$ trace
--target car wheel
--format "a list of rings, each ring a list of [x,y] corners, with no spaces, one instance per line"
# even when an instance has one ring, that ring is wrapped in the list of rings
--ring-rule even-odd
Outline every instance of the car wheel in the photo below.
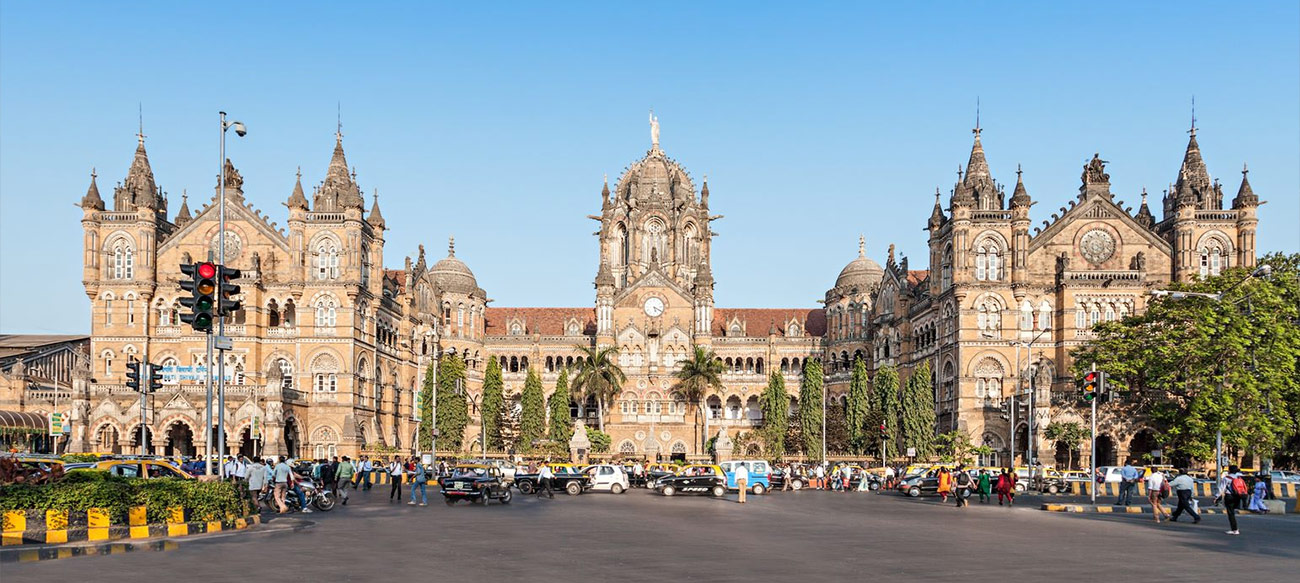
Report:
[[[725,495],[726,491],[724,487],[720,485],[712,487],[711,494],[715,497],[721,497]]]
[[[881,484],[877,482],[870,482],[869,485],[869,490],[872,491],[877,491],[881,488]]]
[[[661,493],[665,496],[673,496],[675,493],[675,488],[670,485],[662,487]]]
[[[613,484],[611,487],[610,492],[614,494],[620,494],[624,492],[624,487],[620,484]]]
[[[1059,492],[1059,488],[1057,485],[1053,484],[1048,487],[1048,493],[1051,494],[1056,494]]]
[[[753,494],[757,495],[761,495],[766,493],[766,488],[761,484],[755,484],[752,488]]]
[[[804,483],[800,480],[794,480],[791,484],[792,490],[797,491],[803,489]]]
[[[444,500],[447,506],[452,506],[456,503],[457,499],[449,497]]]
[[[576,496],[582,492],[582,487],[576,482],[569,482],[565,487],[566,493],[571,496]]]
[[[912,486],[907,490],[907,494],[911,497],[915,498],[920,496],[921,492],[920,488],[916,486]]]
[[[500,498],[500,502],[503,504],[509,504],[512,499],[512,493],[509,489],[505,489],[502,493],[502,495]]]
[[[517,485],[522,494],[529,495],[535,492],[535,485],[530,481],[519,481]]]
[[[1018,493],[1023,493],[1025,492],[1027,488],[1025,485],[1021,484],[1017,484],[1015,487],[1015,491]]]

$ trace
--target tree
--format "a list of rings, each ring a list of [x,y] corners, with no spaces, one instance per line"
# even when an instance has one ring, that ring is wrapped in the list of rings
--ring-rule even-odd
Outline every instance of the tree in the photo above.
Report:
[[[549,419],[548,438],[553,441],[566,443],[573,435],[573,421],[570,411],[570,404],[571,400],[567,369],[562,368],[558,377],[554,391],[548,399]]]
[[[968,433],[960,430],[955,430],[950,432],[938,435],[935,441],[937,450],[941,462],[967,465],[971,463],[973,456],[986,455],[993,451],[989,446],[974,446]]]
[[[439,441],[444,448],[455,451],[461,449],[464,439],[464,432],[469,422],[468,405],[465,393],[465,362],[459,358],[451,354],[442,356],[439,363],[436,400],[437,404],[436,426],[439,434]]]
[[[881,453],[882,457],[887,460],[890,456],[890,441],[896,441],[898,437],[899,413],[900,407],[898,391],[899,387],[899,381],[897,371],[893,366],[885,365],[878,370],[875,377],[871,408],[874,420],[878,420],[873,430],[874,439],[879,441],[884,449]],[[885,427],[884,433],[892,439],[881,439],[881,426]]]
[[[1107,390],[1116,398],[1103,405],[1121,415],[1147,415],[1164,439],[1163,448],[1178,455],[1201,460],[1213,460],[1216,431],[1222,430],[1225,447],[1246,449],[1268,455],[1284,447],[1300,428],[1300,375],[1296,374],[1300,353],[1300,290],[1297,280],[1300,255],[1271,254],[1259,262],[1272,268],[1271,278],[1249,278],[1250,269],[1238,268],[1190,283],[1169,285],[1174,290],[1220,295],[1217,299],[1197,296],[1155,298],[1142,314],[1094,326],[1095,339],[1072,353],[1076,377],[1085,373],[1094,364],[1108,375]]]
[[[545,434],[546,420],[545,399],[541,379],[530,366],[526,378],[524,388],[521,395],[521,403],[520,424],[518,440],[518,447],[523,450],[530,450],[533,446],[533,442],[539,439]]]
[[[852,453],[852,444],[850,439],[849,430],[845,414],[847,409],[837,400],[831,400],[828,404],[826,414],[826,447],[829,454],[836,455],[843,455]]]
[[[432,433],[435,421],[433,413],[433,409],[435,386],[434,380],[436,375],[435,370],[436,363],[431,363],[426,369],[425,379],[420,390],[419,407],[420,420],[417,431],[417,449],[431,452],[434,446]]]
[[[859,357],[853,361],[853,376],[849,381],[849,398],[848,407],[844,412],[844,421],[849,433],[849,444],[853,453],[859,454],[867,450],[868,443],[870,439],[867,424],[871,411],[870,397],[867,393],[867,362]]]
[[[926,458],[933,453],[936,427],[934,393],[931,387],[931,370],[928,362],[924,362],[913,370],[906,384],[900,409],[900,428],[901,448],[915,448],[918,457]]]
[[[708,438],[707,414],[701,415],[704,410],[704,400],[710,390],[720,390],[722,386],[721,375],[723,371],[723,365],[712,350],[702,346],[696,346],[691,358],[681,361],[675,375],[677,381],[674,388],[682,393],[687,401],[695,404],[698,428],[698,417],[704,417],[704,426],[703,437]]]
[[[487,449],[495,451],[502,451],[504,443],[502,433],[503,421],[502,417],[505,412],[504,399],[504,383],[502,377],[502,372],[498,360],[489,356],[483,382],[482,403],[480,413],[487,439]]]
[[[819,460],[822,453],[822,438],[823,408],[824,404],[822,367],[819,360],[806,359],[800,389],[798,417],[803,439],[803,450],[805,455],[811,458],[816,455]]]
[[[591,427],[585,427],[586,435],[591,444],[591,453],[608,453],[612,444],[612,438],[609,434]],[[564,443],[568,444],[567,438]]]
[[[1044,435],[1047,439],[1055,443],[1058,447],[1064,445],[1068,453],[1067,469],[1074,469],[1074,455],[1082,443],[1090,438],[1090,429],[1086,428],[1079,422],[1071,422],[1053,421],[1045,428]]]
[[[576,369],[572,386],[574,391],[584,400],[588,397],[593,397],[597,400],[598,414],[598,427],[604,431],[604,412],[608,401],[621,393],[623,383],[627,382],[625,375],[615,360],[619,350],[614,346],[600,347],[590,347],[579,344],[574,346],[582,353],[576,361]]]
[[[774,460],[779,459],[785,454],[785,437],[788,430],[789,420],[789,397],[786,391],[783,377],[780,372],[772,372],[769,377],[769,382],[762,395],[760,401],[763,417],[763,423],[760,433],[768,458]]]

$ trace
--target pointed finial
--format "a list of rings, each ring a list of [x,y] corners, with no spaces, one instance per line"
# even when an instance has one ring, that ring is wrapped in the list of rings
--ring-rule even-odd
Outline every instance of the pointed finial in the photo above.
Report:
[[[1146,204],[1148,196],[1147,189],[1143,186],[1141,195],[1142,199],[1142,204]]]
[[[355,182],[356,176],[356,171],[354,166],[351,170],[351,171],[350,175],[354,182]]]
[[[92,167],[92,173],[91,171],[92,180],[96,179],[97,177],[96,167]]]
[[[449,257],[454,257],[455,249],[454,236],[449,236]]]
[[[1249,171],[1246,163],[1243,163],[1243,168],[1242,173],[1244,177]]]
[[[860,235],[859,240],[859,257],[865,257],[865,237],[862,235]]]
[[[978,138],[982,131],[980,124],[980,103],[978,95],[977,97],[977,101],[976,120],[974,129],[972,130],[976,137]]]
[[[336,142],[341,143],[341,139],[343,135],[341,131],[341,100],[337,104],[336,138]]]
[[[936,200],[936,204],[938,204],[940,200],[941,195],[940,188],[936,186],[935,196]]]
[[[147,137],[143,132],[143,124],[142,107],[142,103],[138,103],[138,115],[139,127],[137,135],[139,145],[143,146],[145,137]]]
[[[296,178],[300,181],[302,175],[301,171],[301,167],[300,164],[297,168],[296,174]]]
[[[1195,137],[1197,128],[1196,127],[1195,100],[1195,98],[1193,94],[1191,104],[1191,126],[1188,132],[1192,137]]]
[[[963,173],[963,169],[961,164],[958,164],[957,171],[956,170],[959,183],[962,179]]]
[[[1022,174],[1022,171],[1021,164],[1017,163],[1017,169],[1016,173],[1019,181]]]

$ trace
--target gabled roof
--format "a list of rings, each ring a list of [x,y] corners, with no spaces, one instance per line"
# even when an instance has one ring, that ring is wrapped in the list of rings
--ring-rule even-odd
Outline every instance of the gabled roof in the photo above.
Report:
[[[1100,196],[1089,196],[1089,197],[1070,208],[1042,231],[1031,236],[1027,253],[1031,254],[1050,242],[1062,230],[1068,225],[1072,224],[1077,216],[1092,208],[1099,207],[1105,210],[1108,215],[1129,225],[1134,231],[1142,234],[1151,245],[1166,252],[1172,252],[1170,243],[1140,223],[1117,204],[1113,199]]]
[[[715,308],[713,315],[713,328],[712,332],[714,336],[726,336],[726,327],[734,318],[744,323],[748,337],[765,337],[773,327],[784,334],[786,324],[792,320],[798,322],[804,335],[816,337],[824,336],[826,329],[826,322],[824,310],[820,308],[811,309],[803,308]]]
[[[226,206],[226,219],[228,223],[233,220],[243,219],[253,226],[270,241],[274,241],[279,247],[287,253],[289,249],[287,236],[270,224],[268,217],[253,209],[249,203],[239,204],[228,199]],[[176,245],[207,220],[218,221],[219,205],[215,204],[210,204],[201,209],[192,219],[169,235],[167,239],[160,245],[158,250],[160,254]]]
[[[508,334],[508,322],[518,319],[524,323],[526,335],[537,334],[553,336],[566,335],[565,326],[571,319],[578,319],[584,335],[592,335],[596,334],[595,311],[594,307],[576,308],[502,308],[488,307],[485,311],[485,334],[491,336],[503,336]]]

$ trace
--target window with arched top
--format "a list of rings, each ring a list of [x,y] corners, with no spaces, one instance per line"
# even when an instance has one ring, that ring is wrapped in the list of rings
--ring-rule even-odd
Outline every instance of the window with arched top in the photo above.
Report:
[[[946,245],[942,253],[941,260],[941,288],[946,290],[951,287],[952,283],[953,269],[953,253],[951,245]]]
[[[1025,300],[1021,303],[1019,319],[1019,329],[1023,331],[1033,330],[1034,321],[1034,312],[1032,306],[1028,300]]]
[[[315,307],[315,325],[319,327],[332,327],[337,325],[337,313],[338,305],[336,300],[331,296],[322,296],[316,300]]]
[[[992,407],[1001,401],[1004,370],[1001,364],[994,358],[986,357],[976,367],[975,372],[976,382],[975,397],[980,404],[986,407]]]
[[[134,279],[134,255],[135,251],[133,242],[124,236],[115,240],[110,246],[110,251],[112,255],[111,274],[112,279]]]
[[[981,333],[986,336],[996,336],[1000,334],[1001,324],[1000,320],[1001,316],[1001,304],[995,299],[991,298],[987,298],[978,305],[977,326]]]
[[[332,354],[324,353],[314,357],[310,367],[313,374],[315,392],[330,393],[338,392],[338,378],[339,366],[338,361]]]
[[[362,243],[360,254],[360,267],[361,271],[360,278],[361,285],[364,287],[369,285],[371,264],[370,255],[370,250],[368,245]]]
[[[1052,328],[1052,308],[1049,302],[1044,299],[1039,305],[1038,310],[1037,329],[1042,330],[1046,330]]]
[[[1207,240],[1202,246],[1200,250],[1200,277],[1210,277],[1221,275],[1222,270],[1226,269],[1229,265],[1227,250],[1227,246],[1221,241],[1216,236]]]
[[[315,256],[316,279],[321,280],[330,280],[339,278],[339,250],[337,244],[330,240],[324,240],[317,244]]]
[[[113,376],[114,353],[110,350],[106,350],[101,353],[101,358],[103,361],[103,371],[106,376]]]
[[[975,278],[979,281],[1001,281],[1001,257],[1002,251],[1000,245],[995,241],[987,239],[977,244],[975,251]]]

